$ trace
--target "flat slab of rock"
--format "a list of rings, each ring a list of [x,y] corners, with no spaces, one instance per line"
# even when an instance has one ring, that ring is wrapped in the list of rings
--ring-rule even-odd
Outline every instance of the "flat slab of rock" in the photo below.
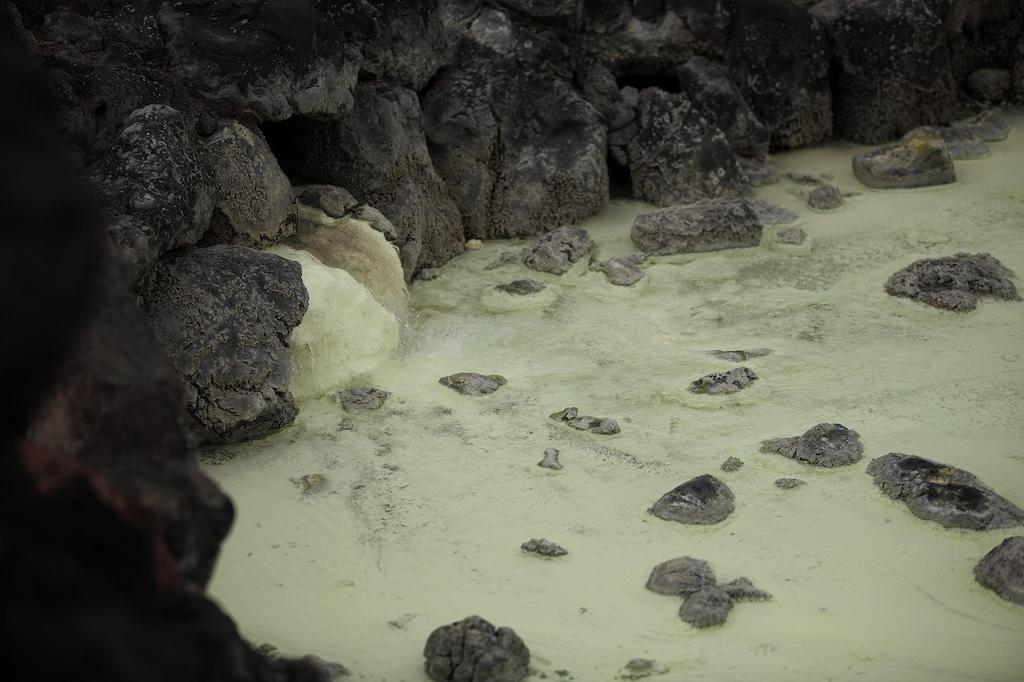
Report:
[[[762,440],[761,452],[779,454],[783,456],[817,466],[832,468],[852,464],[860,460],[863,455],[863,446],[857,433],[840,424],[830,423],[822,423],[813,427],[800,436]]]
[[[505,627],[496,627],[479,616],[471,616],[461,621],[438,628],[428,637],[424,650],[426,674],[433,680],[440,682],[518,682],[527,676],[530,657],[529,649],[522,640],[512,629]]]
[[[905,189],[953,183],[956,179],[952,157],[941,138],[936,137],[917,137],[906,142],[887,145],[853,157],[854,175],[864,184],[870,187],[882,189]]]
[[[760,199],[750,199],[750,204],[759,218],[763,225],[779,225],[791,223],[797,220],[799,216],[795,212]]]
[[[726,372],[719,372],[706,375],[692,382],[689,386],[689,391],[700,394],[729,394],[737,392],[750,385],[759,378],[752,370],[746,367],[740,367]]]
[[[1010,278],[1014,274],[988,253],[970,254],[960,252],[953,256],[919,260],[893,274],[885,284],[885,289],[890,295],[909,298],[934,307],[961,312],[974,309],[980,297],[987,296],[1004,300],[1020,300],[1016,287]]]
[[[978,530],[1014,527],[1024,523],[1024,511],[997,494],[969,472],[919,457],[900,453],[890,453],[870,461],[867,471],[879,488],[892,499],[903,501],[915,516],[938,523],[949,528],[964,528]]]
[[[569,407],[550,415],[551,419],[563,422],[578,430],[584,430],[603,435],[613,435],[620,432],[620,427],[615,419],[580,415],[578,408]]]
[[[779,478],[774,481],[774,484],[777,488],[785,490],[794,489],[802,486],[806,484],[806,482],[800,479],[794,478]]]
[[[548,557],[565,556],[569,552],[561,546],[544,538],[534,538],[522,544],[521,549],[526,552]]]
[[[734,495],[725,483],[711,475],[706,474],[690,480],[678,486],[661,497],[651,508],[651,512],[660,519],[687,524],[708,525],[718,523],[730,515],[735,508]]]
[[[567,225],[546,234],[536,240],[524,257],[524,262],[527,267],[539,271],[560,275],[566,272],[577,262],[591,251],[594,245],[588,233],[584,230],[575,226]]]
[[[974,568],[975,578],[979,584],[993,591],[1005,600],[1024,605],[1024,536],[1015,536],[1007,538],[983,557]]]
[[[500,375],[484,375],[476,373],[457,373],[439,379],[439,383],[465,395],[477,396],[489,394],[496,391],[508,381]]]
[[[796,245],[803,244],[807,237],[807,233],[801,228],[795,227],[781,229],[776,232],[776,243]]]
[[[630,234],[635,245],[646,253],[664,255],[711,251],[725,249],[757,246],[761,240],[763,225],[753,202],[742,198],[705,199],[688,205],[674,206],[654,212],[640,215],[635,220]]]
[[[336,392],[332,395],[333,399],[347,411],[352,410],[376,410],[382,407],[391,393],[374,387],[356,387]]]
[[[684,556],[663,562],[654,567],[647,582],[646,588],[659,594],[685,596],[695,593],[702,589],[716,584],[715,576],[708,562],[700,559]]]
[[[611,284],[619,286],[631,286],[643,279],[643,271],[637,266],[647,260],[646,254],[632,254],[628,256],[611,258],[591,265],[591,270],[602,272]]]
[[[495,286],[494,289],[507,294],[519,296],[528,296],[542,291],[547,287],[542,283],[532,279],[522,279]]]

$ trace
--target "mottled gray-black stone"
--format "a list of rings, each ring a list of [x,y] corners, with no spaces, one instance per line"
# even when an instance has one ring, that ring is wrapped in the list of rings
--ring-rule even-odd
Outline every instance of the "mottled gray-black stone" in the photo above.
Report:
[[[780,454],[789,458],[822,467],[835,467],[853,464],[863,457],[863,446],[857,433],[840,424],[830,423],[820,423],[799,436],[773,439],[762,441],[761,452]]]
[[[996,258],[986,253],[976,254],[958,253],[953,256],[919,260],[893,274],[885,284],[885,289],[890,295],[909,298],[934,307],[962,312],[974,309],[980,297],[987,296],[1004,300],[1020,300],[1015,284],[1009,278],[1014,274],[1002,265]]]
[[[903,501],[915,516],[952,528],[983,530],[1018,526],[1024,522],[1024,510],[997,494],[969,472],[919,457],[900,453],[890,453],[869,462],[867,473],[873,476],[875,484],[889,497]]]
[[[711,475],[706,474],[690,480],[678,486],[661,497],[651,508],[651,512],[659,518],[680,523],[707,525],[718,523],[730,515],[734,509],[734,495],[725,483]]]
[[[991,590],[1004,599],[1024,606],[1024,536],[1015,536],[1007,538],[983,557],[974,568],[974,575],[978,583]]]
[[[289,334],[300,323],[309,303],[298,263],[244,247],[220,245],[186,251],[157,266],[142,291],[145,311],[161,343],[184,382],[193,430],[203,443],[232,442],[259,437],[291,423],[298,411],[288,389],[291,367]]]
[[[687,596],[707,587],[716,585],[716,580],[712,570],[707,561],[685,556],[663,562],[654,567],[646,584],[647,588],[659,594]]]
[[[698,628],[712,627],[724,624],[733,607],[734,603],[726,591],[718,587],[711,586],[702,589],[686,598],[681,607],[679,613],[682,620]]]
[[[592,250],[594,245],[588,233],[583,229],[570,225],[566,225],[544,235],[535,241],[524,258],[524,263],[532,269],[539,271],[560,275],[566,272],[578,261]]]
[[[479,616],[470,616],[459,622],[437,628],[429,636],[424,649],[426,672],[431,679],[440,682],[518,682],[527,676],[530,653],[524,642],[512,629],[505,627],[496,627]]]
[[[688,388],[691,392],[701,394],[729,394],[737,392],[747,387],[759,378],[757,374],[747,367],[739,367],[725,372],[719,372],[706,375],[692,382]]]
[[[496,391],[508,381],[500,375],[483,375],[476,373],[457,373],[440,378],[439,383],[465,395],[477,396],[489,394]]]
[[[664,255],[756,246],[760,243],[763,225],[753,202],[747,199],[707,199],[687,205],[674,206],[650,213],[641,214],[635,220],[631,230],[631,240],[646,253]]]

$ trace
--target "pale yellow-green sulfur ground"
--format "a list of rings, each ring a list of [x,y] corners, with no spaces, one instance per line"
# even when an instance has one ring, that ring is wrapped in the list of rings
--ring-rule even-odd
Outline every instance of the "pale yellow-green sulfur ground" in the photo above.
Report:
[[[359,680],[423,682],[422,646],[432,629],[474,613],[518,631],[532,651],[532,667],[555,680],[560,669],[582,682],[611,680],[631,657],[653,658],[671,667],[659,680],[769,681],[830,680],[1021,680],[1024,675],[1024,607],[1003,601],[973,581],[976,560],[1014,531],[972,532],[942,529],[881,495],[863,471],[869,459],[892,451],[916,454],[969,470],[1020,507],[1024,501],[1024,302],[985,301],[967,315],[944,312],[883,293],[887,276],[918,258],[984,250],[1024,275],[1024,120],[1015,131],[984,160],[958,162],[956,185],[913,191],[871,191],[854,180],[849,160],[861,147],[837,145],[780,155],[779,172],[832,173],[841,190],[864,192],[835,213],[813,213],[784,180],[757,195],[798,212],[810,246],[772,245],[775,228],[767,228],[762,247],[654,260],[636,288],[618,289],[584,265],[559,278],[508,265],[487,271],[484,267],[527,242],[488,242],[445,267],[440,279],[411,286],[412,321],[394,358],[351,385],[376,385],[394,394],[378,413],[346,413],[330,401],[304,401],[296,425],[260,442],[222,450],[233,460],[206,468],[238,505],[238,518],[210,589],[255,643],[272,642],[288,654],[314,653],[348,666]],[[679,601],[644,589],[653,565],[682,554],[707,559],[722,582],[743,575],[775,596],[771,603],[737,605],[724,627],[696,631],[677,617]],[[838,421],[862,434],[866,459],[842,470],[821,470],[756,451],[764,438],[796,435],[821,421]],[[658,520],[645,511],[662,493],[703,472],[725,479],[738,498],[734,514],[714,527],[692,527]],[[702,352],[762,347],[775,353],[746,362],[762,379],[734,396],[698,396],[685,391],[690,380],[735,366]],[[630,253],[629,226],[643,204],[618,203],[582,225],[594,235],[601,258]],[[502,374],[509,382],[490,397],[465,397],[437,383],[439,377],[461,371]],[[566,406],[618,420],[623,430],[613,437],[580,433],[546,418]],[[490,287],[526,276],[548,283],[543,295],[510,302],[495,297]],[[545,561],[519,551],[520,543],[543,536],[570,550],[567,557]],[[290,479],[317,472],[327,476],[330,491],[306,498]],[[548,446],[560,449],[561,472],[536,466]],[[805,479],[799,490],[778,490],[772,482],[781,476]],[[747,463],[734,474],[718,470],[729,455]]]

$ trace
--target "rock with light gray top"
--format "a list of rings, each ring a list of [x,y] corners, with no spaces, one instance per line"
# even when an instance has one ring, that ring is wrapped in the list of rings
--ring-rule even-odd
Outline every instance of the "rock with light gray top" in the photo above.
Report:
[[[500,375],[483,375],[476,373],[457,373],[440,378],[439,383],[465,395],[478,396],[493,393],[508,381]]]
[[[812,465],[831,468],[853,464],[862,458],[864,449],[857,432],[835,423],[820,423],[799,436],[771,439],[762,441],[761,452],[778,454]]]
[[[869,187],[881,189],[905,189],[948,184],[956,181],[953,159],[940,136],[917,136],[907,141],[883,146],[853,157],[853,171],[858,180]]]
[[[538,464],[538,466],[554,470],[561,470],[563,467],[559,461],[559,450],[555,448],[547,448],[544,452],[544,457]]]
[[[733,601],[725,591],[718,587],[707,587],[687,597],[680,609],[679,614],[682,620],[698,628],[712,627],[724,624],[734,605]]]
[[[632,254],[628,256],[611,258],[591,265],[591,270],[602,272],[611,284],[619,286],[631,286],[643,279],[643,271],[637,266],[647,260],[646,254]]]
[[[725,249],[757,246],[761,240],[763,224],[755,205],[751,200],[742,198],[705,199],[691,204],[674,206],[651,213],[642,214],[635,219],[631,232],[632,241],[646,253],[662,255],[711,251]]]
[[[705,474],[685,482],[662,496],[651,508],[651,513],[661,519],[686,524],[709,525],[720,522],[730,515],[735,507],[734,495],[727,485],[712,475]]]
[[[661,563],[654,567],[646,585],[648,589],[659,594],[683,596],[687,596],[707,587],[716,585],[716,581],[713,571],[707,561],[686,556],[682,556]]]
[[[566,225],[544,235],[535,241],[524,258],[525,265],[535,270],[560,275],[564,274],[577,262],[592,251],[594,245],[588,233],[583,229],[570,225]]]
[[[719,372],[706,375],[692,382],[689,386],[689,390],[694,393],[703,394],[721,395],[735,393],[749,386],[760,377],[747,367],[739,367],[727,372]]]
[[[521,545],[521,549],[525,552],[547,557],[555,557],[567,555],[568,551],[560,545],[543,538],[534,538]]]
[[[975,128],[970,126],[924,126],[913,129],[902,138],[904,142],[917,138],[938,137],[942,139],[953,160],[971,160],[987,157],[990,153],[989,148],[981,138],[979,131]]]
[[[356,410],[376,410],[382,407],[391,393],[374,387],[356,387],[336,392],[331,397],[347,411]]]

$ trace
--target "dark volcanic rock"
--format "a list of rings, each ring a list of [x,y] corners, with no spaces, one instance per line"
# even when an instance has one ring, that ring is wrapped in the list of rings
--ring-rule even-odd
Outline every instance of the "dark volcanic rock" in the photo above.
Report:
[[[832,82],[836,133],[860,143],[876,144],[897,138],[916,126],[948,123],[956,108],[956,89],[949,58],[944,21],[949,4],[947,0],[861,0],[855,1],[827,0],[816,5],[812,12],[826,22],[833,45],[834,65]]]
[[[757,117],[750,108],[737,87],[730,78],[729,70],[724,64],[701,57],[694,57],[678,68],[677,73],[683,90],[707,121],[723,132],[737,155],[764,160],[768,152],[771,140],[771,131]]]
[[[686,596],[716,584],[716,580],[712,570],[707,561],[685,556],[666,561],[654,567],[646,585],[648,589],[660,594]]]
[[[608,202],[606,132],[598,111],[574,91],[569,82],[546,69],[551,62],[540,55],[523,61],[465,41],[460,45],[454,66],[441,72],[423,96],[424,124],[432,156],[458,207],[467,236],[481,239],[535,235],[599,212]],[[508,39],[521,48],[544,44],[536,35],[518,39],[511,35]]]
[[[898,453],[890,453],[869,462],[867,473],[873,476],[875,484],[889,497],[905,502],[915,516],[949,527],[979,530],[1014,527],[1024,523],[1024,511],[991,490],[969,472],[915,456]]]
[[[476,373],[457,373],[440,378],[439,383],[465,395],[477,396],[489,394],[496,391],[508,381],[500,375],[483,375]]]
[[[745,577],[741,577],[733,580],[728,583],[719,586],[734,602],[753,601],[766,601],[771,599],[770,593],[755,587],[749,579]]]
[[[535,241],[524,257],[524,263],[532,269],[559,275],[564,274],[578,261],[592,250],[594,245],[588,233],[583,229],[570,225],[566,225],[544,235]]]
[[[111,240],[124,256],[142,268],[152,265],[165,251],[197,243],[207,230],[214,205],[212,176],[202,160],[193,135],[183,115],[169,107],[154,104],[134,112],[127,118],[124,130],[95,169],[94,177],[109,216]]]
[[[687,389],[692,392],[702,394],[729,394],[737,392],[750,385],[759,378],[752,370],[746,367],[740,367],[726,372],[719,372],[706,375],[692,382]]]
[[[757,246],[760,242],[763,226],[751,201],[746,199],[708,199],[684,206],[675,206],[651,213],[642,214],[635,219],[631,232],[632,241],[645,252],[661,255]]]
[[[976,254],[958,253],[954,256],[919,260],[893,274],[886,283],[885,289],[890,295],[910,298],[934,307],[962,312],[974,309],[980,296],[989,296],[1004,300],[1020,300],[1017,290],[1010,277],[1014,274],[989,254]]]
[[[993,591],[1005,600],[1024,605],[1024,535],[1007,538],[983,557],[974,568],[975,578],[979,584]]]
[[[877,149],[854,156],[852,163],[855,176],[867,186],[882,189],[904,189],[954,183],[956,178],[952,157],[940,137],[922,137],[918,136],[908,141],[884,146]]]
[[[434,170],[423,131],[419,102],[414,91],[377,83],[362,83],[357,86],[352,111],[337,120],[297,118],[264,127],[269,141],[285,170],[292,174],[346,188],[357,199],[378,208],[396,228],[403,267],[408,275],[418,269],[438,266],[464,251],[464,236],[458,212],[444,183]]]
[[[734,472],[740,469],[745,463],[741,460],[734,457],[729,457],[720,464],[720,470],[727,472]]]
[[[477,616],[471,616],[459,622],[438,628],[431,633],[425,645],[426,671],[430,678],[439,682],[518,682],[527,676],[530,657],[528,648],[514,631],[506,627],[496,628],[487,621]]]
[[[591,265],[591,269],[602,272],[611,284],[619,286],[631,286],[643,279],[643,271],[637,266],[641,263],[645,262],[647,258],[646,254],[633,254],[628,256],[611,258]]]
[[[563,422],[578,430],[604,435],[613,435],[619,433],[620,429],[616,420],[609,418],[604,418],[580,415],[577,407],[569,407],[548,416],[552,419]]]
[[[813,209],[820,211],[828,211],[835,210],[841,207],[843,202],[843,198],[841,192],[834,186],[825,184],[815,188],[808,194],[808,205]]]
[[[733,601],[725,590],[718,587],[707,587],[687,597],[680,609],[679,614],[682,620],[698,628],[712,627],[724,624],[734,605]]]
[[[789,0],[746,0],[732,3],[734,12],[726,58],[731,73],[741,92],[771,133],[771,145],[775,148],[791,148],[813,144],[831,137],[833,116],[829,73],[831,49],[823,22]]]
[[[651,510],[654,515],[664,520],[675,521],[682,523],[707,525],[717,523],[725,519],[734,510],[734,495],[727,485],[713,476],[705,474],[684,483],[662,496],[653,506]]]
[[[542,538],[534,538],[521,545],[521,549],[526,552],[542,556],[553,557],[562,556],[569,553],[561,546],[555,543]]]
[[[332,395],[333,399],[347,411],[352,410],[376,410],[382,407],[391,394],[387,391],[373,387],[356,387],[336,392]]]
[[[202,148],[209,166],[212,170],[215,193],[215,205],[209,229],[204,239],[204,243],[227,243],[260,248],[282,241],[295,232],[297,208],[290,183],[264,140],[241,124],[231,121],[204,142]]]
[[[194,432],[205,443],[241,441],[261,436],[291,423],[297,411],[288,386],[291,368],[289,334],[300,323],[309,303],[298,263],[239,246],[214,246],[188,251],[158,266],[143,290],[144,308],[159,339],[183,379]]]
[[[544,290],[547,286],[542,283],[531,279],[522,279],[499,285],[493,287],[497,290],[509,294],[519,296],[525,296],[534,294]]]
[[[628,144],[628,163],[635,197],[662,206],[692,202],[707,198],[739,195],[748,192],[749,186],[739,170],[731,145],[724,133],[704,118],[686,95],[668,93],[656,88],[644,88],[639,98],[636,134]]]
[[[802,486],[806,484],[806,482],[800,479],[792,478],[780,478],[775,480],[774,484],[777,488],[785,490],[794,489]]]
[[[822,423],[811,428],[802,435],[788,438],[779,438],[762,441],[761,452],[773,453],[810,464],[823,467],[832,467],[845,466],[859,461],[863,455],[863,446],[857,433],[840,424]]]

